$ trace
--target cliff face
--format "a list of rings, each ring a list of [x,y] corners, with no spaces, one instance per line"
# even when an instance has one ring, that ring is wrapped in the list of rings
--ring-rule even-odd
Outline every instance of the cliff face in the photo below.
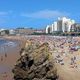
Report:
[[[17,61],[15,66],[13,70],[12,71],[14,74],[14,80],[56,80],[57,78],[57,71],[54,64],[54,61],[49,50],[49,46],[48,43],[44,43],[41,45],[30,42],[29,44],[27,43],[25,47],[24,52],[23,50],[20,58],[18,61]]]

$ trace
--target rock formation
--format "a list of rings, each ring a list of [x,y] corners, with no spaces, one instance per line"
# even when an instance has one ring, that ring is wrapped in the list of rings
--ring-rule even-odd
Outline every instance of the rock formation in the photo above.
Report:
[[[49,46],[48,43],[44,43],[40,45],[33,42],[34,43],[28,43],[30,44],[27,43],[24,49],[24,52],[23,50],[20,58],[18,61],[17,61],[15,66],[13,70],[12,71],[14,74],[14,80],[56,80],[57,78],[57,71],[55,65],[54,60],[49,50]]]

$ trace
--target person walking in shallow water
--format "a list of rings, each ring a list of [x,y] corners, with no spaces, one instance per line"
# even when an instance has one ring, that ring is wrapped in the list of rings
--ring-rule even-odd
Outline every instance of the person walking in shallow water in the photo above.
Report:
[[[1,56],[1,61],[3,61],[3,56]]]

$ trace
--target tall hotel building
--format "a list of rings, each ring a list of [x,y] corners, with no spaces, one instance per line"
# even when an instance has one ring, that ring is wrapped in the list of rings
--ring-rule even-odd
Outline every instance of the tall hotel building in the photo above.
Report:
[[[49,33],[50,32],[50,33],[54,33],[54,32],[70,32],[71,28],[72,25],[75,24],[75,21],[74,20],[69,19],[65,17],[62,17],[62,18],[58,18],[58,21],[53,23],[52,25],[49,25],[46,27],[46,33]],[[48,30],[48,29],[50,29]],[[49,30],[50,30],[50,31]],[[49,31],[49,32],[48,31]]]

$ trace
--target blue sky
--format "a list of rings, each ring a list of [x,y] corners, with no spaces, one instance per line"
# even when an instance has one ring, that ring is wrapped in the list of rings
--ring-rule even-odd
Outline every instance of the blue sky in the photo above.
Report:
[[[76,20],[76,22],[80,22],[80,8],[79,10],[80,4],[80,0],[0,0],[0,28],[8,28],[8,29],[20,27],[25,27],[40,28],[38,29],[43,28],[45,28],[47,24],[51,24],[52,23],[56,20],[57,20],[58,17],[66,16],[72,19]]]

